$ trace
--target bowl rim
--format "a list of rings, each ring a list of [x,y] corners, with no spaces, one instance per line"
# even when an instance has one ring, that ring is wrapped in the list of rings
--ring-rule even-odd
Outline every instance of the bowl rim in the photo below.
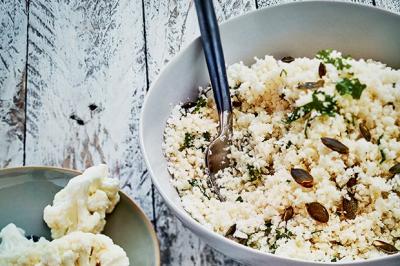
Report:
[[[145,214],[142,208],[126,193],[120,189],[119,193],[128,203],[132,207],[136,210],[140,217],[142,221],[144,221],[146,227],[150,234],[153,243],[154,253],[156,254],[155,261],[155,266],[161,266],[160,252],[160,248],[159,241],[155,232],[155,230],[149,218]],[[80,175],[83,173],[78,170],[70,168],[66,168],[53,166],[29,165],[25,166],[20,166],[12,167],[0,168],[0,172],[6,172],[10,171],[10,172],[18,170],[35,170],[33,171],[42,170],[56,170],[73,174]]]
[[[206,235],[213,239],[224,243],[233,248],[233,247],[249,254],[260,256],[271,257],[296,263],[305,263],[309,265],[361,265],[365,263],[383,262],[397,256],[400,260],[400,253],[374,258],[360,260],[337,262],[322,262],[293,258],[262,251],[240,244],[228,239],[212,230],[207,228],[197,221],[188,213],[182,208],[178,208],[174,202],[164,191],[160,185],[151,166],[146,150],[144,142],[145,134],[144,129],[144,118],[149,105],[149,99],[154,97],[154,87],[159,86],[158,81],[163,74],[192,48],[196,44],[200,43],[200,36],[198,35],[184,47],[166,64],[162,67],[156,76],[145,96],[140,113],[139,126],[139,132],[140,148],[149,173],[153,183],[162,197],[167,206],[172,210],[175,216],[185,224],[189,226],[190,231],[201,238],[207,243],[201,235]],[[291,2],[278,4],[253,10],[246,13],[227,20],[219,24],[220,29],[223,30],[224,26],[234,21],[238,21],[246,17],[272,9],[288,6],[322,4],[328,6],[333,5],[352,6],[356,8],[364,8],[376,12],[380,12],[392,16],[400,17],[400,13],[393,12],[379,7],[357,2],[345,2],[338,0],[325,1],[323,0],[305,0],[300,2]]]

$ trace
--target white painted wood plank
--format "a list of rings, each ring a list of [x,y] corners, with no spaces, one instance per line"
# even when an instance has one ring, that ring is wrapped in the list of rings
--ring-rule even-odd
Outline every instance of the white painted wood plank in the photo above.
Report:
[[[296,2],[305,1],[303,0],[256,0],[258,4],[258,8],[268,7],[269,6],[281,4],[283,3]],[[373,0],[335,0],[338,1],[349,2],[353,2],[371,5],[373,4]],[[394,0],[392,1],[396,1],[398,0]]]
[[[400,13],[400,0],[375,0],[376,6],[389,10],[393,12],[395,12]]]
[[[25,90],[26,92],[25,80],[27,17],[25,1],[4,0],[0,2],[0,168],[5,167],[18,166],[23,164],[23,150],[25,125]]]
[[[39,164],[59,166],[81,169],[103,162],[109,165],[112,176],[120,178],[124,189],[140,204],[151,219],[153,215],[151,181],[145,178],[146,171],[140,152],[138,141],[138,125],[139,113],[146,88],[145,59],[142,8],[142,3],[138,1],[124,0],[53,1],[49,0],[30,0],[30,13],[27,100],[27,121],[26,160],[29,165]]]
[[[149,0],[145,0],[145,9],[148,63],[149,81],[153,81],[161,68],[176,54],[199,34],[193,1],[172,0],[168,1]],[[156,191],[155,196],[155,203],[156,225],[160,241],[162,262],[163,265],[239,265],[208,246],[196,236],[183,226],[170,212],[164,203],[160,195]],[[248,0],[221,0],[219,1],[214,1],[219,22],[243,13],[247,11],[255,9],[255,2]]]

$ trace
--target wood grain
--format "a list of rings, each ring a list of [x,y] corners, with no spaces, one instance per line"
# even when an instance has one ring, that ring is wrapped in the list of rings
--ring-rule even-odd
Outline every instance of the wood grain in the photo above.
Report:
[[[256,0],[259,8],[271,6],[284,3],[295,2],[300,2],[304,0]],[[373,4],[373,0],[340,0],[338,1],[349,2],[353,2],[371,5]],[[394,0],[392,1],[396,1],[398,0]],[[339,0],[335,0],[337,1]],[[382,0],[384,1],[386,0]]]
[[[375,0],[375,3],[377,7],[383,8],[391,11],[394,12],[400,13],[400,1],[398,0]]]
[[[193,1],[169,1],[145,0],[145,6],[147,53],[149,78],[150,84],[154,79],[159,71],[174,55],[191,41],[199,34]],[[162,262],[163,265],[239,265],[208,246],[196,236],[183,226],[170,212],[164,203],[160,195],[156,192],[155,197],[155,202],[156,226],[160,242]],[[219,1],[214,1],[217,15],[219,21],[223,21],[232,17],[246,12],[255,9],[255,2],[242,0],[223,0]]]
[[[142,3],[137,1],[125,0],[52,1],[48,0],[30,0],[29,53],[28,61],[26,158],[27,164],[40,164],[60,166],[81,169],[103,162],[108,163],[112,176],[120,178],[122,186],[143,208],[149,217],[153,217],[151,182],[146,178],[146,171],[140,152],[138,141],[138,126],[139,112],[143,99],[146,85]]]
[[[4,0],[6,1],[0,1],[0,167],[8,167],[21,165],[23,164],[25,120],[25,100],[26,84],[25,79],[26,53],[27,13],[27,9],[25,1]]]

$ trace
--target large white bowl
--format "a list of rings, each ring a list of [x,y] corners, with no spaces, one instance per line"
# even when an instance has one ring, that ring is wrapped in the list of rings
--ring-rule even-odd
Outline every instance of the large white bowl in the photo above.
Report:
[[[384,62],[393,67],[400,68],[400,16],[386,11],[361,5],[337,2],[312,1],[287,4],[255,11],[222,24],[220,30],[227,64],[241,61],[252,63],[254,56],[263,57],[266,53],[280,58],[288,55],[296,57],[303,56],[314,56],[317,51],[328,48],[336,49],[357,58],[371,58]],[[140,135],[142,151],[153,181],[168,206],[185,225],[214,248],[239,261],[252,265],[325,265],[331,263],[313,263],[306,261],[284,258],[279,256],[261,252],[236,243],[225,238],[204,227],[189,216],[182,207],[177,192],[170,182],[171,177],[167,170],[167,164],[162,151],[163,131],[172,106],[196,97],[198,87],[207,85],[209,80],[200,41],[196,39],[188,47],[172,60],[159,76],[147,95],[142,111],[140,125]],[[400,253],[378,259],[353,262],[352,265],[376,265],[379,261],[380,265],[400,266]]]

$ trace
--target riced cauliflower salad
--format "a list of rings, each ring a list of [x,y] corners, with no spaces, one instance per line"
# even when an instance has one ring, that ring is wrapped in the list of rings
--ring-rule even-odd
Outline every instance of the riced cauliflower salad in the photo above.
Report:
[[[129,266],[129,260],[124,250],[113,242],[110,238],[101,233],[106,223],[105,217],[107,213],[111,213],[119,200],[119,181],[108,177],[108,170],[106,165],[99,165],[87,169],[83,174],[71,179],[65,188],[56,194],[52,205],[45,207],[43,216],[44,220],[51,230],[53,240],[49,241],[44,238],[36,239],[27,239],[23,230],[11,223],[0,231],[0,266],[7,266],[125,266]]]
[[[210,88],[201,88],[197,101],[185,103],[174,107],[165,127],[163,149],[168,162],[168,169],[172,177],[171,181],[179,193],[183,207],[193,218],[211,230],[232,240],[252,248],[286,257],[323,262],[341,262],[374,258],[397,253],[400,247],[400,71],[373,60],[357,60],[333,50],[322,50],[313,58],[293,58],[289,56],[279,59],[270,56],[260,59],[256,57],[253,65],[248,66],[240,62],[227,67],[227,71],[233,109],[233,129],[229,156],[230,166],[218,172],[216,180],[219,190],[210,189],[205,164],[205,152],[209,144],[218,134],[218,116],[211,93]]]

